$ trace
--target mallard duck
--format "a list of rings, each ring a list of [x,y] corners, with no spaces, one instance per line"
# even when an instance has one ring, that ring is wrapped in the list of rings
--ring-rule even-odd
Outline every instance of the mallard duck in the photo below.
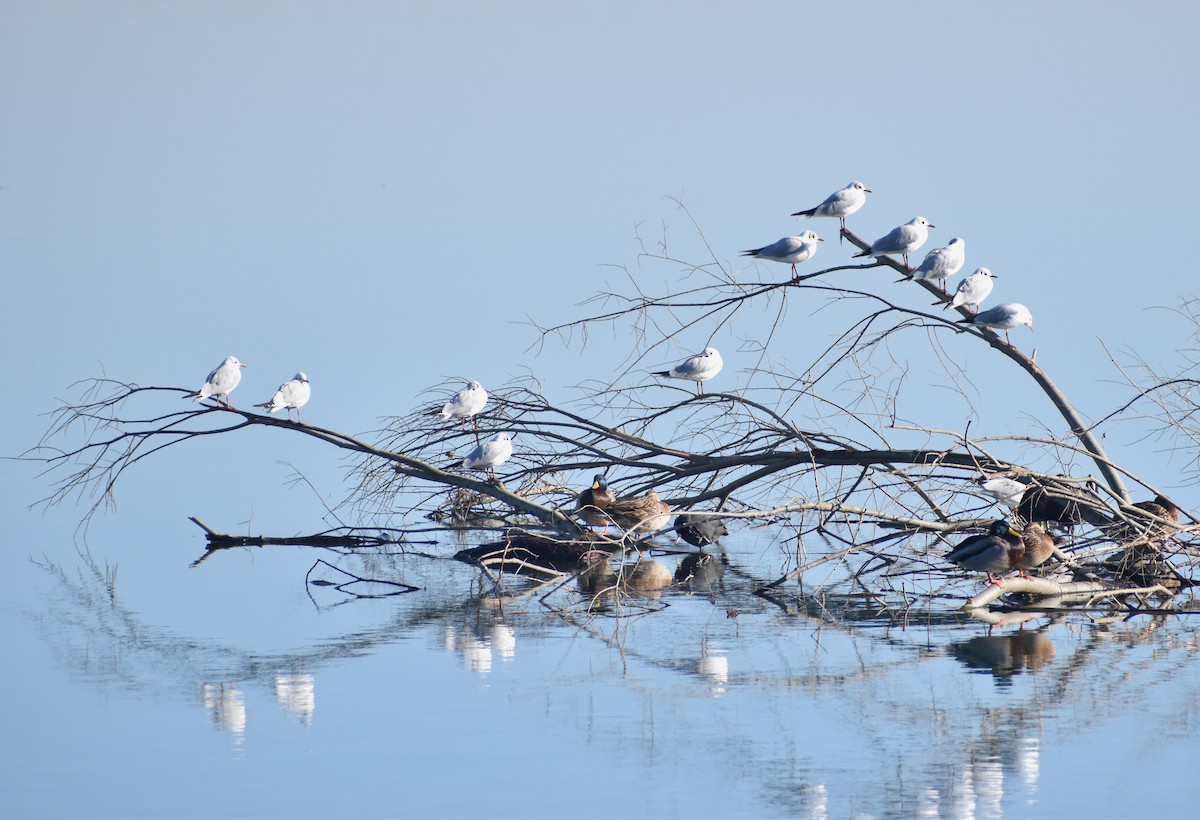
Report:
[[[604,512],[617,498],[609,489],[604,474],[596,474],[591,487],[578,494],[573,514],[582,518],[588,525],[609,527],[613,520]]]
[[[1029,577],[1026,570],[1037,567],[1047,560],[1054,552],[1054,548],[1059,541],[1048,533],[1043,527],[1035,523],[1026,525],[1021,535],[1024,550],[1020,558],[1015,564],[1021,577]]]
[[[1132,506],[1145,511],[1153,515],[1170,520],[1178,524],[1180,520],[1180,512],[1178,507],[1166,497],[1161,495],[1156,495],[1155,499],[1151,501],[1136,502]]]
[[[700,548],[717,542],[719,538],[729,534],[723,520],[717,517],[682,514],[676,517],[673,527],[675,532],[687,543]]]
[[[1140,511],[1132,514],[1126,513],[1125,518],[1106,530],[1107,534],[1116,541],[1133,543],[1130,548],[1136,551],[1138,560],[1151,556],[1156,556],[1160,550],[1158,543],[1168,537],[1172,529],[1170,522],[1178,524],[1180,517],[1180,510],[1170,500],[1158,494],[1153,501],[1136,502],[1128,507]]]
[[[1024,491],[1015,511],[1024,521],[1063,526],[1072,526],[1086,522],[1095,525],[1102,525],[1108,523],[1108,519],[1098,511],[1093,493],[1068,485],[1052,484],[1047,486],[1033,485]]]
[[[619,498],[614,500],[608,507],[606,511],[617,525],[628,532],[635,533],[648,534],[664,527],[670,522],[671,507],[660,500],[656,492],[652,489],[643,496]]]
[[[1013,529],[1007,520],[1000,519],[992,524],[987,534],[972,536],[959,543],[946,557],[949,561],[967,569],[986,572],[990,583],[1003,586],[994,576],[994,573],[1005,573],[1011,570],[1021,558],[1025,549],[1020,533]]]

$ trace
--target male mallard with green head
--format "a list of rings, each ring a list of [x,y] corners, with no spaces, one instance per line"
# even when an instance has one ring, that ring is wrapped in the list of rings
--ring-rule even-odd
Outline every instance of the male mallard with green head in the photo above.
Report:
[[[950,561],[966,569],[986,572],[989,582],[1000,586],[1004,586],[994,577],[994,573],[1007,573],[1020,561],[1025,549],[1020,533],[1013,529],[1007,520],[1000,519],[992,524],[987,534],[972,536],[959,543],[946,557]]]
[[[591,487],[585,490],[578,495],[573,513],[592,526],[603,526],[606,530],[613,521],[605,511],[617,499],[608,487],[605,476],[601,474],[595,474]]]

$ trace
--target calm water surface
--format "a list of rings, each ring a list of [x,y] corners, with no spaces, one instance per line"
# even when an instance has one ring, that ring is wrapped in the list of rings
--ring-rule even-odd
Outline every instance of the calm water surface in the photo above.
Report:
[[[1046,617],[994,628],[955,612],[953,599],[941,611],[884,612],[868,598],[823,596],[792,582],[770,599],[756,596],[748,568],[780,560],[760,543],[730,541],[730,565],[719,580],[618,600],[590,613],[575,581],[559,589],[512,578],[499,595],[475,567],[422,555],[345,556],[297,548],[226,551],[191,569],[197,541],[185,544],[90,544],[87,552],[68,545],[6,551],[5,759],[0,769],[5,817],[279,816],[700,817],[1183,817],[1200,815],[1195,767],[1200,693],[1196,617],[1109,619]],[[388,598],[386,585],[359,585],[346,591],[304,582],[319,559],[366,577],[403,581],[421,590]],[[328,567],[317,566],[312,578],[345,581]],[[429,551],[450,555],[457,547],[448,536]],[[652,558],[673,574],[682,556]]]

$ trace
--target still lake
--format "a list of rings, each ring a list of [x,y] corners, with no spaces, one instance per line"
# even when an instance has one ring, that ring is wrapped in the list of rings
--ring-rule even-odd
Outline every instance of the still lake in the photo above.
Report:
[[[1052,615],[995,627],[957,612],[953,598],[940,610],[886,610],[868,597],[821,595],[825,569],[781,586],[770,598],[754,594],[759,580],[789,568],[769,529],[737,530],[727,539],[727,563],[661,592],[610,600],[588,611],[590,596],[573,581],[559,588],[508,577],[500,596],[476,567],[446,559],[464,543],[443,532],[434,545],[353,555],[296,547],[224,550],[193,568],[204,541],[183,521],[170,542],[115,539],[111,532],[136,530],[136,516],[117,514],[80,548],[68,540],[10,543],[5,551],[5,758],[0,770],[4,817],[343,817],[349,816],[624,817],[1192,817],[1200,815],[1194,757],[1200,692],[1196,616],[1106,618]],[[305,580],[346,580],[320,561],[358,575],[415,585],[417,592],[387,596],[387,586],[360,584],[342,590]],[[654,553],[645,565],[675,574],[684,555]]]

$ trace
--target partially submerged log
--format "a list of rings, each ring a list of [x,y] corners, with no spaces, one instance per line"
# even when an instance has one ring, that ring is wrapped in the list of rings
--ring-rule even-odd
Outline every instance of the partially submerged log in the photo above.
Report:
[[[990,584],[987,589],[967,601],[962,608],[967,611],[986,607],[1003,595],[1013,593],[1025,593],[1036,597],[1033,602],[1023,604],[1023,608],[1057,608],[1071,602],[1072,606],[1085,608],[1098,599],[1134,595],[1140,597],[1158,593],[1171,598],[1174,593],[1160,584],[1142,587],[1123,586],[1100,580],[1086,581],[1058,582],[1042,578],[1016,578],[1004,579],[1002,585]]]

